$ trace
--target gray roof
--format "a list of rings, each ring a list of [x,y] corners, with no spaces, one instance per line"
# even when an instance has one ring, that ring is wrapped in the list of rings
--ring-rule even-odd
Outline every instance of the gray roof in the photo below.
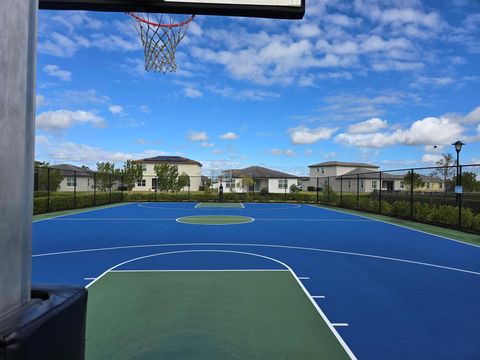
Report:
[[[307,166],[310,167],[320,167],[339,166],[357,167],[366,168],[379,168],[379,166],[365,163],[346,162],[334,161],[326,161],[328,162],[323,162]]]
[[[63,176],[74,176],[74,174],[78,177],[88,177],[93,176],[96,171],[69,164],[57,164],[59,165],[56,165],[48,166],[53,169],[60,170],[60,174]]]
[[[343,178],[356,178],[358,173],[360,179],[380,179],[380,172],[373,172],[368,169],[361,168],[359,169],[355,169],[340,176]],[[407,174],[397,175],[385,172],[382,172],[382,180],[403,180]],[[420,173],[420,178],[425,181],[434,182],[443,182],[443,180],[437,177],[430,176],[426,175],[421,175]],[[337,178],[341,178],[338,175]]]
[[[232,178],[239,178],[243,176],[255,178],[298,178],[297,176],[278,171],[259,166],[252,166],[242,169],[232,169]]]
[[[176,156],[155,156],[157,157],[153,157],[136,160],[133,162],[142,163],[158,163],[179,164],[192,164],[202,166],[202,164],[201,163],[184,157]]]

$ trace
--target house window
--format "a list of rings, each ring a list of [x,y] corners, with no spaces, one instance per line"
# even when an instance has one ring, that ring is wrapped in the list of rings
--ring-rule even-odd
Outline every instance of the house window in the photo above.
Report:
[[[324,174],[325,172],[324,173],[324,168],[321,168],[321,173]]]
[[[364,180],[361,180],[360,183],[360,188],[363,189],[364,189]]]
[[[377,189],[377,182],[378,181],[374,180],[372,182],[372,189]]]
[[[426,185],[427,188],[430,188],[430,182],[427,182]]]
[[[137,186],[141,187],[145,187],[146,185],[146,181],[147,180],[143,179],[137,182]]]
[[[439,184],[439,188],[442,189],[443,187],[443,183],[440,182]]]
[[[278,188],[281,189],[287,189],[288,184],[288,180],[286,179],[279,179],[278,182]]]
[[[400,182],[400,188],[403,189],[405,188],[404,183],[404,182],[402,179]]]
[[[76,186],[76,179],[73,177],[67,177],[67,186]]]
[[[316,171],[319,172],[320,172],[320,168],[316,168]]]
[[[142,171],[146,171],[147,169],[147,165],[146,164],[142,164]]]
[[[351,180],[348,180],[348,188],[351,188]]]

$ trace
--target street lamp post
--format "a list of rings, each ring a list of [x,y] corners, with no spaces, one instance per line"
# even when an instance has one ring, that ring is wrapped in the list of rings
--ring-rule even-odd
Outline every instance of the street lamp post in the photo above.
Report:
[[[452,144],[455,148],[456,154],[457,154],[456,167],[456,190],[455,188],[456,196],[456,200],[458,207],[458,226],[461,227],[461,209],[462,205],[461,202],[462,198],[461,181],[459,155],[463,145],[465,145],[464,143],[460,141],[456,141],[456,142]]]

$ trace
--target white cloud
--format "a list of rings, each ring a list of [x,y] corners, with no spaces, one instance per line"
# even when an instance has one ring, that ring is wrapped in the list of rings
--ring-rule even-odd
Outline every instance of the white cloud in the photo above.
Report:
[[[293,144],[311,144],[316,142],[320,140],[325,140],[329,139],[332,135],[334,133],[338,130],[338,127],[334,128],[330,128],[320,127],[311,129],[302,125],[297,127],[288,129],[288,133],[290,134],[291,140]]]
[[[48,131],[55,131],[64,130],[75,125],[89,123],[96,127],[106,127],[107,123],[104,118],[97,115],[92,112],[77,110],[79,111],[60,110],[55,111],[50,111],[39,114],[36,118],[36,128]]]
[[[222,154],[226,151],[225,150],[219,149],[216,149],[212,150],[212,153],[217,154]]]
[[[207,89],[225,98],[231,98],[237,100],[241,100],[262,101],[266,100],[280,97],[280,94],[270,91],[266,90],[254,89],[234,89],[230,87],[226,86],[222,87],[216,86],[209,86]]]
[[[44,102],[45,101],[45,97],[42,95],[36,95],[36,105],[37,107],[41,106]]]
[[[187,138],[191,141],[200,141],[205,142],[208,140],[208,136],[206,132],[202,131],[204,132],[189,131],[187,134]]]
[[[283,149],[273,148],[275,149],[271,149],[270,152],[273,155],[282,155],[291,156],[295,156],[295,152],[293,150],[289,149],[281,150]]]
[[[352,145],[360,147],[380,148],[397,144],[410,145],[441,145],[450,143],[459,138],[465,129],[457,123],[452,121],[446,117],[428,117],[421,120],[417,120],[407,129],[398,129],[392,132],[350,133],[352,132],[342,133],[336,136],[335,140],[340,143],[347,145]]]
[[[110,105],[109,107],[109,111],[113,114],[118,114],[122,112],[123,111],[123,107],[119,105]]]
[[[384,128],[387,126],[387,121],[379,118],[374,118],[352,125],[348,127],[348,134],[368,133],[372,133]]]
[[[227,132],[227,133],[220,135],[219,138],[223,140],[233,140],[238,139],[239,136],[233,132]]]
[[[59,66],[55,65],[45,65],[43,69],[45,73],[46,73],[51,76],[58,78],[64,81],[70,81],[72,80],[71,76],[71,72],[64,70],[62,70]]]
[[[422,160],[420,160],[424,163],[435,165],[435,163],[441,159],[442,157],[442,155],[438,154],[433,154],[427,153],[422,156]]]
[[[47,136],[43,135],[36,135],[35,140],[36,145],[45,146],[49,146],[50,144],[50,143]]]
[[[214,147],[215,145],[216,144],[212,143],[205,142],[200,145],[203,147]]]
[[[186,96],[192,98],[198,98],[203,96],[203,93],[197,89],[192,87],[187,87],[183,89],[185,97]]]
[[[146,113],[150,113],[151,111],[151,109],[149,107],[145,105],[141,105],[139,108],[141,112]]]

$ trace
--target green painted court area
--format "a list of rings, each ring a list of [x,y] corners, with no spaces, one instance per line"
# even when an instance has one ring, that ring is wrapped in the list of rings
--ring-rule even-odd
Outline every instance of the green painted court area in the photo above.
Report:
[[[350,359],[343,348],[289,270],[253,271],[119,271],[109,272],[90,287],[87,320],[86,358],[90,360],[97,359],[203,359],[208,360],[223,359]]]
[[[249,223],[255,220],[250,217],[241,216],[219,215],[201,215],[199,216],[189,216],[183,217],[176,219],[177,222],[189,224],[206,225],[219,225],[240,224]]]
[[[210,202],[204,202],[196,205],[195,208],[244,208],[244,205],[241,203],[230,203]]]

